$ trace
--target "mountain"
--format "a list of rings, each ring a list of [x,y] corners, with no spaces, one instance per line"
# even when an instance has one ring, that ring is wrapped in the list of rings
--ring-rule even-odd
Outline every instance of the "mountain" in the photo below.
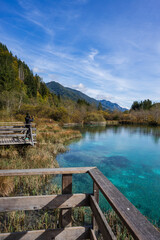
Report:
[[[113,103],[109,101],[104,100],[100,100],[101,103],[103,108],[110,109],[113,111],[115,110],[123,112],[127,110],[128,110],[128,109],[120,107],[117,103]]]
[[[83,99],[90,104],[95,104],[96,106],[98,105],[97,100],[93,99],[95,98],[90,98],[90,97],[77,90],[62,86],[62,85],[54,81],[51,82],[45,84],[47,85],[47,86],[51,92],[57,95],[59,95],[63,98],[68,98],[74,101],[77,101],[79,99]]]
[[[101,100],[100,101],[90,97],[83,93],[77,90],[71,88],[65,87],[58,83],[54,81],[47,83],[46,84],[50,91],[57,95],[59,95],[63,98],[68,98],[74,101],[77,101],[79,99],[83,99],[90,104],[95,105],[97,108],[99,104],[101,101],[102,107],[105,111],[106,109],[111,111],[115,110],[122,111],[122,112],[126,110],[128,110],[127,109],[120,107],[118,104],[110,102],[111,101]]]

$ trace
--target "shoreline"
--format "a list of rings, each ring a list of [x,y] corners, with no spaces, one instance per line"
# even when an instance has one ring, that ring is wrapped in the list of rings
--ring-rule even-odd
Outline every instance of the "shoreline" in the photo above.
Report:
[[[116,120],[107,120],[109,121],[102,122],[98,122],[92,121],[88,123],[63,123],[63,127],[74,127],[78,126],[76,127],[92,126],[118,126],[131,125],[135,126],[137,125],[142,126],[159,127],[160,125],[160,124],[154,124],[142,122],[137,122],[127,121],[123,120],[125,121],[119,120],[120,121]]]

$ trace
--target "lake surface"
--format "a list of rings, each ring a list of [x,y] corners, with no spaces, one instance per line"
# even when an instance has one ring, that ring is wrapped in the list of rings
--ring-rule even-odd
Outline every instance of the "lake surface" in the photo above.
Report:
[[[97,166],[103,173],[127,198],[146,216],[153,222],[156,222],[160,227],[160,128],[152,127],[154,128],[146,127],[114,126],[116,127],[93,127],[81,128],[80,130],[83,136],[80,140],[73,142],[69,145],[69,151],[63,154],[58,155],[57,158],[60,167],[72,167],[93,166]],[[82,192],[89,193],[93,191],[92,189],[93,185],[92,181],[87,174],[73,175],[73,193]],[[101,196],[100,203],[101,208],[105,210],[108,208],[104,199]],[[58,183],[61,178],[57,178]]]

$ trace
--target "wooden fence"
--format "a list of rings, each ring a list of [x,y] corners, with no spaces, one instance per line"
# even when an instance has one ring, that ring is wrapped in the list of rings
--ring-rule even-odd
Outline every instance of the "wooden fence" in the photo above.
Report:
[[[62,194],[60,195],[27,196],[13,197],[4,197],[0,198],[0,212],[4,212],[20,210],[27,210],[54,209],[61,208],[61,224],[62,228],[58,229],[53,229],[30,231],[15,233],[0,233],[0,240],[29,240],[33,239],[40,240],[54,239],[59,240],[76,240],[86,239],[97,240],[96,233],[97,228],[101,233],[104,240],[116,240],[116,237],[112,231],[98,204],[99,198],[99,189],[126,226],[134,238],[140,240],[160,240],[160,234],[150,222],[135,208],[113,184],[95,167],[82,167],[80,168],[67,168],[45,169],[36,169],[14,170],[0,170],[0,176],[21,176],[54,174],[62,174]],[[71,209],[75,207],[79,207],[81,206],[89,206],[93,213],[93,225],[90,227],[71,227]],[[88,173],[93,180],[93,194],[72,194],[72,174],[79,174]]]
[[[36,142],[36,128],[35,124],[31,124],[26,127],[27,126],[23,123],[19,122],[8,122],[2,123],[1,121],[0,126],[0,145],[14,145],[21,144],[34,145]]]

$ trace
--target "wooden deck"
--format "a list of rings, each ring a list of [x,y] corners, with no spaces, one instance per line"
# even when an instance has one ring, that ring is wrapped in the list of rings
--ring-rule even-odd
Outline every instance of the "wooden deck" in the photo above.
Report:
[[[53,239],[58,240],[76,240],[86,239],[97,240],[97,228],[101,233],[104,240],[115,240],[117,239],[102,212],[98,204],[99,198],[99,190],[100,190],[109,203],[129,230],[135,240],[160,240],[160,234],[152,224],[134,207],[114,185],[95,167],[82,167],[80,168],[68,168],[46,169],[36,169],[14,170],[0,170],[0,177],[5,176],[11,177],[16,176],[41,175],[50,174],[62,174],[62,194],[60,195],[27,196],[13,197],[4,197],[0,198],[0,212],[5,212],[23,210],[55,209],[59,208],[61,209],[60,224],[61,228],[55,229],[46,229],[42,230],[13,233],[0,233],[0,240],[20,240],[18,239],[27,240],[49,240]],[[92,226],[88,226],[82,227],[83,226],[72,227],[71,210],[73,207],[87,206],[91,208],[93,215],[93,222]],[[87,172],[93,180],[93,192],[90,194],[72,194],[72,174],[82,174]]]
[[[18,122],[7,122],[3,123],[0,123],[0,146],[11,145],[30,145],[34,145],[36,142],[36,129],[35,124],[32,124],[29,129],[29,138],[26,139],[26,135],[28,128],[26,128],[24,123]]]

